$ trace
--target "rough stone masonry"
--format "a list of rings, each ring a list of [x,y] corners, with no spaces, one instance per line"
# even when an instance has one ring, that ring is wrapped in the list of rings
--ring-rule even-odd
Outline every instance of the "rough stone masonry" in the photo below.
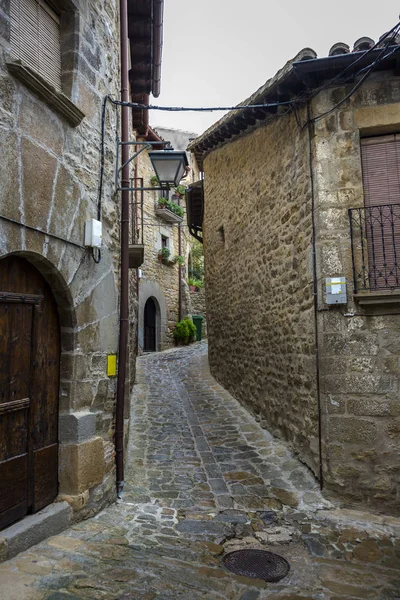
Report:
[[[278,435],[283,436],[318,477],[319,471],[319,419],[321,423],[321,462],[326,488],[338,493],[350,505],[399,514],[400,458],[399,348],[400,317],[398,313],[399,295],[390,289],[390,305],[384,305],[384,298],[375,293],[373,306],[360,305],[360,296],[354,293],[348,208],[364,206],[360,138],[398,131],[400,126],[400,84],[395,72],[388,70],[374,74],[348,101],[307,130],[307,112],[305,107],[257,123],[244,133],[230,132],[230,139],[216,142],[229,126],[229,115],[192,143],[191,149],[215,146],[203,155],[205,181],[204,237],[208,326],[211,370],[218,380]],[[311,117],[332,109],[345,95],[347,88],[332,86],[315,95],[310,104]],[[348,304],[330,308],[325,302],[325,277],[347,277]],[[316,252],[317,317],[314,319],[312,225],[312,188],[314,192]],[[249,100],[262,98],[291,72],[289,64]],[[318,331],[320,390],[318,386],[315,327]],[[310,174],[310,155],[313,184]]]
[[[79,125],[71,123],[54,103],[54,93],[49,92],[44,84],[33,89],[26,71],[19,72],[10,48],[10,2],[0,2],[0,153],[2,160],[0,183],[0,215],[18,223],[0,219],[0,256],[16,253],[33,264],[49,283],[58,305],[61,329],[61,362],[59,440],[59,500],[67,500],[76,515],[87,516],[115,497],[113,422],[116,380],[107,376],[107,354],[116,354],[118,339],[119,208],[113,189],[116,115],[113,107],[107,107],[105,129],[105,166],[102,209],[103,243],[101,263],[96,265],[87,249],[83,248],[84,224],[87,219],[97,218],[100,156],[102,100],[107,93],[117,97],[119,88],[119,6],[117,0],[78,2],[67,0],[61,3],[62,103],[84,118]],[[48,237],[42,232],[48,232],[60,238]]]

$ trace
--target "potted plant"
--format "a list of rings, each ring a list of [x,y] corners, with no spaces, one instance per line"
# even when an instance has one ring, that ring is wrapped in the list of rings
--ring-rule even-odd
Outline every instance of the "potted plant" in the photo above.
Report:
[[[159,181],[157,176],[153,175],[150,179],[150,182],[153,187],[159,187]]]
[[[168,261],[170,256],[170,252],[169,248],[165,247],[162,248],[158,250],[158,258],[160,262],[164,262]]]
[[[188,282],[190,292],[195,292],[196,290],[195,280],[189,277]]]
[[[168,206],[170,203],[167,198],[163,197],[160,197],[158,200],[158,207],[161,208],[168,208]]]
[[[177,194],[181,198],[185,196],[186,189],[185,186],[181,185],[178,185],[175,189],[175,194]]]

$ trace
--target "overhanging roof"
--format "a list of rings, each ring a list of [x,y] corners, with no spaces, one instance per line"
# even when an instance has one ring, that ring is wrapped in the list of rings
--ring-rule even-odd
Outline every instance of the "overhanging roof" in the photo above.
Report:
[[[284,66],[274,77],[270,79],[253,94],[214,124],[201,135],[189,144],[188,149],[194,152],[200,169],[203,170],[203,160],[208,153],[240,135],[253,129],[267,120],[274,114],[284,111],[286,107],[241,108],[241,105],[260,104],[270,104],[292,100],[300,94],[308,95],[318,88],[322,84],[330,81],[347,66],[346,77],[348,82],[361,69],[372,64],[383,50],[378,48],[369,52],[354,52],[321,58],[317,58],[315,52],[309,48],[305,48]],[[379,63],[374,70],[394,70],[399,74],[400,51],[396,52]],[[358,59],[360,59],[354,67],[349,66]],[[400,45],[392,49],[400,50]]]
[[[163,12],[164,0],[128,0],[128,32],[131,56],[130,83],[132,95],[152,93],[154,97],[158,97],[160,93],[162,48],[163,42]]]

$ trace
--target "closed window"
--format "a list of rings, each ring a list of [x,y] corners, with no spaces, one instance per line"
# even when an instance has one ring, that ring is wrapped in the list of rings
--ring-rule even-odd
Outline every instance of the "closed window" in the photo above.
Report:
[[[54,87],[57,91],[61,91],[61,57],[60,34],[60,17],[53,6],[43,0],[11,0],[10,14],[11,18],[11,44],[12,58],[21,62],[32,69]]]
[[[361,150],[363,177],[365,212],[365,234],[367,242],[369,289],[390,288],[400,287],[400,134],[390,135],[361,139]]]

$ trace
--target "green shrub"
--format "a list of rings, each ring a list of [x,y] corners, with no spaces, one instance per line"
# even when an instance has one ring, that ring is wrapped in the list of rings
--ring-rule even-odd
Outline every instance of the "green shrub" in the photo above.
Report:
[[[181,342],[185,344],[187,344],[189,340],[190,336],[190,332],[187,320],[180,320],[176,325],[173,332],[174,337],[177,342]]]
[[[197,332],[196,327],[190,317],[186,317],[183,321],[187,323],[187,325],[189,332],[189,338],[191,341],[195,341],[197,336]]]
[[[157,177],[155,175],[151,177],[150,180],[151,185],[155,187],[159,187],[159,181]]]

